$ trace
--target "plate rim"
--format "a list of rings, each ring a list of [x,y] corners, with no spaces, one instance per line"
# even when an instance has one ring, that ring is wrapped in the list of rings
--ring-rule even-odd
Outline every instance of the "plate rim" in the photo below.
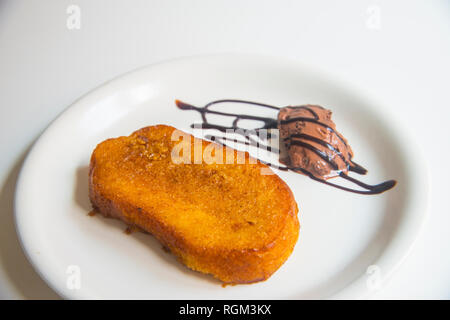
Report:
[[[319,68],[306,65],[300,61],[290,58],[269,55],[242,53],[216,53],[218,54],[198,55],[168,59],[131,70],[121,74],[105,82],[84,94],[73,102],[51,121],[35,141],[26,156],[19,173],[17,180],[14,198],[14,217],[16,232],[23,251],[27,259],[41,278],[61,297],[65,299],[87,299],[91,298],[63,288],[55,283],[54,278],[48,276],[43,269],[40,260],[30,254],[34,243],[26,236],[26,215],[21,208],[22,194],[26,186],[27,171],[31,170],[33,156],[54,125],[61,121],[77,109],[81,108],[86,101],[110,91],[112,87],[141,72],[161,67],[169,66],[174,63],[181,62],[189,63],[206,59],[236,59],[256,62],[262,65],[262,61],[271,65],[288,65],[315,75],[321,79],[326,79],[333,75],[333,83],[339,88],[349,92],[348,88],[355,88],[352,93],[356,98],[360,98],[371,106],[378,100],[361,87],[354,83],[338,77]],[[422,185],[415,185],[412,190],[414,206],[414,210],[422,213],[413,215],[414,220],[407,223],[402,229],[395,232],[396,236],[388,244],[376,260],[374,265],[383,265],[389,272],[383,276],[383,280],[379,289],[374,291],[367,288],[366,284],[367,276],[363,273],[345,287],[325,298],[338,299],[369,298],[376,292],[383,289],[414,248],[418,238],[423,231],[429,214],[429,206],[431,193],[429,167],[421,147],[416,144],[415,139],[407,139],[411,144],[401,144],[408,154],[414,154],[416,161],[407,164],[419,170],[415,170],[419,174],[413,181],[421,181]],[[406,141],[407,137],[414,136],[409,128],[395,116],[396,123],[392,125],[393,120],[387,124],[400,141]],[[372,112],[384,119],[389,117],[371,107]],[[391,113],[389,108],[383,108],[383,113]],[[383,252],[390,248],[388,259]],[[392,244],[392,242],[401,242],[398,244]],[[380,105],[387,106],[386,102]],[[400,236],[396,234],[400,232]]]

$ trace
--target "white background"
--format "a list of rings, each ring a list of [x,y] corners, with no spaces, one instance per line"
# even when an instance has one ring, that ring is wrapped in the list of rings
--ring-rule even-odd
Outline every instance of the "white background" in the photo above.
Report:
[[[383,1],[379,0],[341,1],[239,1],[235,0],[221,1],[164,1],[58,0],[30,1],[0,1],[0,286],[0,298],[57,298],[56,294],[42,281],[27,261],[20,247],[14,226],[13,199],[17,176],[24,158],[30,146],[54,118],[80,96],[113,77],[141,66],[177,57],[224,52],[258,53],[293,58],[333,76],[353,83],[376,96],[414,131],[416,139],[428,156],[432,186],[430,215],[413,251],[383,291],[376,293],[375,298],[450,298],[450,212],[448,160],[450,156],[449,128],[450,110],[450,1]],[[81,30],[69,30],[66,26],[67,8],[72,3],[81,8]],[[380,27],[372,23],[377,9],[380,13]]]

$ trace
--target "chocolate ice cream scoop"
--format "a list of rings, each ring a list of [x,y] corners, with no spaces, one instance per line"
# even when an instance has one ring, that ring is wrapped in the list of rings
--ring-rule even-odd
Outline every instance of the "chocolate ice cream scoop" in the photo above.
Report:
[[[356,169],[363,174],[365,170],[351,161],[353,153],[345,138],[337,132],[335,124],[331,119],[332,112],[320,106],[314,105],[305,105],[301,106],[292,106],[281,108],[278,114],[278,128],[280,131],[281,140],[284,144],[287,150],[288,158],[284,159],[280,159],[280,162],[291,168],[296,168],[305,170],[317,178],[326,179],[338,176],[342,173],[346,173],[351,169]]]
[[[279,129],[281,142],[287,148],[287,158],[278,160],[286,167],[281,167],[261,160],[259,161],[282,170],[289,170],[305,174],[312,179],[339,189],[361,194],[379,194],[392,188],[396,185],[396,180],[389,180],[376,185],[369,185],[349,176],[347,172],[351,171],[360,174],[366,174],[367,170],[352,161],[353,153],[345,138],[337,132],[335,124],[331,119],[331,111],[316,105],[309,105],[278,107],[262,103],[232,99],[212,101],[201,108],[176,100],[177,107],[182,110],[193,110],[199,112],[203,121],[198,125],[204,129],[214,129],[226,133],[231,130],[246,137],[244,141],[236,141],[225,136],[209,135],[210,139],[223,144],[229,140],[248,145],[255,145],[256,142],[251,135],[259,132],[263,129]],[[210,107],[219,105],[224,103],[240,103],[251,105],[255,107],[277,110],[279,115],[275,118],[239,113],[233,113],[217,110],[211,110]],[[206,115],[211,114],[234,118],[230,127],[209,122]],[[327,181],[327,179],[338,176],[353,183],[366,190],[352,189]],[[264,123],[261,127],[250,130],[250,134],[245,133],[246,128],[239,128],[239,120],[254,120]],[[258,142],[257,146],[265,149],[269,147],[272,152],[279,153],[279,149],[268,146],[261,146]],[[191,127],[197,127],[195,123]]]

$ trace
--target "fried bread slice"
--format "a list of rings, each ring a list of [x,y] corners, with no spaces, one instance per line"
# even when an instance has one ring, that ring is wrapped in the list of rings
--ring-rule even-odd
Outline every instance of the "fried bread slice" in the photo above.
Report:
[[[120,219],[129,226],[142,229],[153,235],[183,263],[191,269],[212,275],[227,284],[249,283],[266,280],[286,261],[296,244],[299,232],[298,208],[290,189],[276,174],[266,174],[270,168],[254,159],[257,164],[252,164],[248,153],[226,148],[210,153],[216,155],[223,151],[224,158],[233,156],[232,164],[206,163],[195,164],[196,152],[220,145],[200,139],[166,125],[144,127],[129,136],[105,140],[96,147],[91,157],[89,177],[89,196],[94,209],[105,216]],[[186,163],[174,162],[173,152],[179,145],[182,137],[192,148],[192,153],[180,152]],[[263,175],[261,169],[267,170]]]

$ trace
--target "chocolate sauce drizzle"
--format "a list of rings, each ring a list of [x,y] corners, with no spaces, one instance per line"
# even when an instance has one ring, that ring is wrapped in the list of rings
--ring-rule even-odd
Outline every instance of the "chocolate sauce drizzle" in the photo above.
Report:
[[[210,110],[211,106],[221,103],[241,103],[275,110],[279,111],[282,108],[266,104],[242,100],[232,99],[215,100],[207,104],[203,107],[197,107],[178,100],[174,101],[180,110],[193,110],[199,112],[203,123],[191,124],[191,128],[214,129],[225,133],[229,130],[235,130],[235,132],[245,137],[245,141],[227,138],[222,136],[210,135],[204,137],[226,146],[226,141],[231,141],[246,145],[250,145],[260,147],[271,152],[279,152],[280,150],[267,146],[263,146],[252,138],[252,135],[256,135],[260,129],[276,129],[278,125],[277,119],[244,114],[232,113]],[[349,171],[364,175],[368,172],[366,169],[351,160],[351,154],[347,154],[350,161],[347,161],[340,151],[326,142],[315,137],[305,134],[295,134],[285,139],[283,142],[301,146],[310,150],[318,155],[331,166],[334,170],[338,170],[338,166],[329,155],[305,141],[311,141],[327,148],[332,151],[336,152],[345,163]],[[360,190],[348,188],[317,177],[310,172],[300,167],[281,166],[259,160],[263,164],[285,171],[289,170],[302,173],[314,180],[339,189],[360,194],[378,194],[393,188],[396,184],[396,180],[389,180],[376,185],[369,185],[349,176],[341,171],[338,176],[347,180],[367,190]],[[279,122],[283,124],[299,121],[312,122],[323,127],[334,134],[347,146],[347,142],[337,131],[320,121],[316,112],[307,106],[291,107],[292,108],[301,108],[307,110],[312,116],[312,118],[304,117],[295,117]],[[234,117],[231,126],[225,126],[209,123],[206,117],[207,114],[211,114]],[[261,127],[253,129],[245,129],[239,127],[239,120],[252,120],[264,122]],[[291,139],[296,138],[302,139],[302,141]]]

